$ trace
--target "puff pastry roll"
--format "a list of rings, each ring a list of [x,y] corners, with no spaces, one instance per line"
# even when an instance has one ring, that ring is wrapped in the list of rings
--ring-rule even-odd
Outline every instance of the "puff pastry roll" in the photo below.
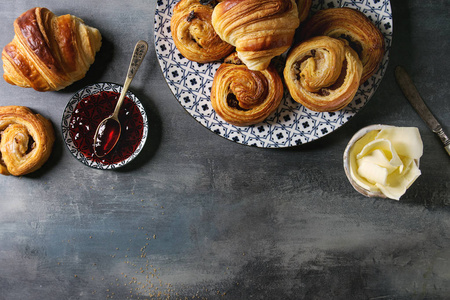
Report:
[[[246,66],[251,70],[265,70],[269,65],[272,58],[283,53],[291,46],[296,29],[299,25],[298,10],[295,0],[225,0],[218,4],[214,9],[212,16],[212,23],[216,32],[222,39],[235,46],[239,57]]]
[[[175,45],[182,55],[188,59],[195,62],[204,63],[220,60],[230,54],[234,49],[234,47],[221,39],[216,33],[211,23],[211,16],[213,12],[213,4],[201,4],[201,0],[182,0],[175,5],[171,19],[171,34]]]
[[[4,79],[11,84],[23,87],[31,87],[38,91],[52,91],[61,89],[84,77],[90,66],[94,61],[96,52],[101,48],[101,33],[96,29],[85,25],[83,20],[71,15],[56,16],[49,9],[37,7],[27,11],[17,18],[14,23],[15,36],[12,41],[3,48],[2,55],[4,74]]]
[[[349,46],[347,41],[336,39],[326,36],[315,37],[301,43],[291,50],[287,58],[284,74],[286,84],[293,99],[309,109],[320,112],[327,111],[327,112],[340,110],[349,104],[358,90],[363,69],[362,64],[356,52]]]
[[[38,114],[34,114],[31,110],[26,107],[20,106],[4,106],[0,108],[0,174],[17,176],[27,174],[33,172],[42,166],[50,156],[55,138],[53,128],[50,121]]]
[[[385,42],[384,37],[375,25],[362,13],[354,9],[348,8],[332,8],[319,11],[310,18],[303,26],[301,32],[301,38],[304,40],[314,36],[326,35],[331,37],[346,39],[351,47],[358,53],[364,67],[361,83],[365,82],[368,79],[378,70],[379,65],[383,58],[385,49]]]
[[[255,71],[249,70],[238,58],[235,52],[220,66],[216,72],[213,82],[211,94],[211,102],[214,109],[219,116],[229,123],[238,126],[247,126],[261,122],[276,110],[280,104],[283,96],[283,82],[275,69],[271,64],[266,70],[260,71]]]

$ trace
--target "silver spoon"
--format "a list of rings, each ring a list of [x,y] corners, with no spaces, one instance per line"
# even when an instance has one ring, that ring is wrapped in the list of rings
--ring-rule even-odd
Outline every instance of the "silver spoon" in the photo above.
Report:
[[[138,70],[147,52],[148,48],[148,43],[140,39],[137,43],[134,49],[133,55],[130,63],[126,79],[117,103],[114,110],[113,114],[103,120],[98,126],[94,136],[94,152],[96,156],[100,158],[106,155],[114,148],[118,141],[121,133],[121,126],[118,117],[120,109],[130,84]]]

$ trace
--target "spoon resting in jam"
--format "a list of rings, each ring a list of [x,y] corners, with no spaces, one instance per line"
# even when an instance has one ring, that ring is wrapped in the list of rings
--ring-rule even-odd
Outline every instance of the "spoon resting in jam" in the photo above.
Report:
[[[140,40],[136,44],[129,67],[126,79],[114,110],[113,114],[101,121],[96,130],[94,137],[93,146],[95,155],[100,158],[105,156],[116,146],[121,134],[121,125],[118,117],[120,109],[130,84],[138,70],[148,50],[148,44],[144,41]]]

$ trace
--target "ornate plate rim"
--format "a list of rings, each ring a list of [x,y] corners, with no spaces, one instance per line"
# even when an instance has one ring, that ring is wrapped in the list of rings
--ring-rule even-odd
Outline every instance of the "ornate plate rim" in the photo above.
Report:
[[[286,88],[283,101],[277,111],[261,123],[249,126],[240,127],[229,124],[216,115],[209,102],[209,93],[204,92],[212,83],[211,77],[202,82],[203,89],[199,90],[191,86],[185,90],[192,91],[191,96],[198,99],[197,104],[192,106],[197,108],[201,104],[210,110],[206,116],[197,109],[190,108],[188,104],[184,103],[182,98],[184,91],[178,87],[176,82],[170,76],[170,68],[175,66],[184,74],[182,78],[187,81],[187,76],[199,72],[191,66],[197,64],[198,69],[205,66],[210,75],[214,76],[213,69],[218,67],[220,63],[200,64],[184,59],[174,45],[170,34],[165,34],[163,30],[169,27],[168,33],[170,33],[170,18],[173,6],[178,0],[159,0],[155,11],[154,22],[154,42],[155,50],[161,71],[172,93],[179,103],[195,120],[214,133],[236,143],[264,148],[282,148],[296,146],[314,141],[327,135],[344,125],[358,112],[364,107],[375,93],[384,76],[388,65],[393,33],[393,20],[390,0],[379,1],[378,10],[373,0],[362,0],[358,2],[351,0],[330,0],[326,1],[314,0],[311,9],[311,13],[329,7],[350,7],[355,8],[367,15],[383,34],[385,38],[385,54],[378,70],[368,81],[361,86],[352,102],[345,108],[337,112],[327,113],[318,113],[307,109],[292,100]],[[301,120],[305,122],[301,125],[312,128],[305,130],[289,129],[290,126],[298,128]],[[168,53],[180,57],[177,61],[166,59]],[[372,20],[371,14],[376,14],[377,10],[381,12],[379,20]],[[282,118],[290,120],[291,115],[295,117],[293,124],[288,125]],[[257,130],[267,131],[262,138],[258,135]],[[287,104],[290,100],[298,108],[293,108]],[[252,137],[248,132],[253,133],[254,141]],[[277,142],[283,138],[285,142]],[[221,132],[222,127],[225,131]]]
[[[69,133],[69,125],[73,110],[79,102],[86,96],[103,91],[110,91],[121,92],[123,87],[122,85],[109,82],[101,82],[95,83],[86,86],[77,91],[71,98],[67,104],[62,115],[61,128],[63,139],[69,152],[80,162],[92,168],[104,170],[110,170],[122,167],[129,163],[137,157],[145,145],[148,134],[148,121],[146,112],[142,104],[136,95],[128,89],[126,96],[130,98],[137,106],[143,118],[143,134],[140,143],[134,152],[126,159],[118,163],[112,164],[104,164],[93,161],[82,154],[73,143]],[[93,92],[88,91],[92,88]],[[83,94],[86,90],[87,92]]]

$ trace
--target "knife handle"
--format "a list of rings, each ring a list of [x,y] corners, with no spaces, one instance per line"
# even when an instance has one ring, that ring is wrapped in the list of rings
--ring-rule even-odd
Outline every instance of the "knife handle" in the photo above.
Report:
[[[449,146],[450,144],[450,140],[446,134],[444,132],[441,126],[440,126],[435,130],[434,131],[439,137],[445,146]]]
[[[445,149],[448,153],[450,156],[450,140],[446,134],[444,132],[441,126],[440,126],[435,130],[434,131],[439,137],[443,143],[445,147]]]

